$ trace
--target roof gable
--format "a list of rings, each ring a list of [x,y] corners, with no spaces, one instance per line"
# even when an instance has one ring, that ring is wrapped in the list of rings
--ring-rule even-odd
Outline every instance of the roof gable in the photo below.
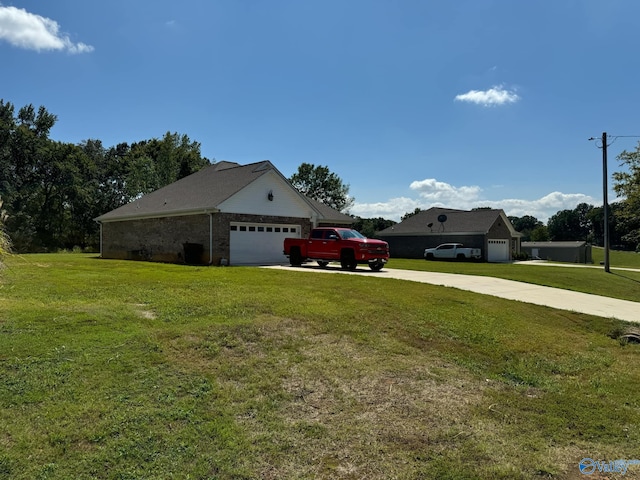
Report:
[[[219,204],[265,173],[270,167],[276,169],[267,161],[242,166],[228,162],[220,162],[223,164],[213,164],[175,182],[145,195],[138,199],[98,217],[97,220],[102,221],[135,217],[170,215],[200,211],[215,211]]]
[[[517,234],[503,211],[499,209],[482,209],[470,211],[433,207],[427,210],[422,211],[380,232],[379,235],[422,235],[432,233],[473,233],[486,234],[500,217],[512,232],[512,234]],[[442,216],[447,219],[441,223]]]
[[[327,206],[306,197],[297,191],[269,160],[245,165],[225,161],[210,165],[173,183],[145,195],[136,200],[102,215],[96,218],[97,221],[115,221],[138,218],[147,218],[227,211],[242,198],[243,193],[251,190],[250,186],[262,178],[270,177],[282,190],[278,196],[282,199],[282,194],[289,198],[288,204],[293,208],[296,198],[303,203],[297,206],[307,204],[308,210],[303,216],[311,214],[322,219],[345,223],[352,218]]]

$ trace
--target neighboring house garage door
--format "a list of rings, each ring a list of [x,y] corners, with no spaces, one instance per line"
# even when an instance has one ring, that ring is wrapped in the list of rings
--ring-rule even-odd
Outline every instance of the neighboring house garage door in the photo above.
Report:
[[[509,241],[501,239],[489,239],[488,243],[487,262],[501,262],[510,260],[509,249]]]
[[[283,253],[283,246],[284,238],[291,237],[300,238],[301,229],[299,225],[253,223],[231,223],[230,240],[230,265],[260,265],[286,263],[287,259]]]

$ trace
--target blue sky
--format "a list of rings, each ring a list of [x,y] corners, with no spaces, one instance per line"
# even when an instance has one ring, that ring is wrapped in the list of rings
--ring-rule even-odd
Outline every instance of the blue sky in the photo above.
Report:
[[[479,206],[503,208],[508,215],[532,215],[544,221],[558,211],[585,202],[596,205],[602,202],[602,150],[587,138],[608,135],[640,135],[640,102],[637,21],[640,16],[640,2],[633,0],[461,0],[455,1],[307,0],[184,0],[36,1],[0,0],[0,97],[19,108],[27,104],[42,105],[59,118],[50,138],[75,144],[87,139],[101,139],[105,146],[162,137],[166,131],[182,133],[201,143],[203,156],[246,164],[268,158],[288,178],[302,162],[326,166],[341,177],[356,200],[351,214],[398,220],[403,213],[432,206],[467,209]],[[609,172],[620,170],[615,158],[621,151],[636,149],[638,138],[618,138],[609,148]]]

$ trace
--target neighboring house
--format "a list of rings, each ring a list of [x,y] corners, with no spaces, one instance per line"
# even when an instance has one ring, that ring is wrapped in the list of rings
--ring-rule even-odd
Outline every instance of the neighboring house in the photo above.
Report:
[[[469,211],[434,207],[411,216],[403,221],[378,233],[375,237],[389,242],[391,257],[408,258],[423,258],[424,248],[432,248],[444,243],[463,243],[465,247],[482,249],[482,260],[490,262],[503,262],[512,260],[512,252],[519,253],[521,234],[516,231],[502,209],[484,209]]]
[[[230,162],[220,162],[212,165],[99,217],[101,254],[102,258],[149,260],[162,262],[219,265],[275,264],[287,262],[282,252],[284,237],[306,237],[312,228],[320,225],[351,226],[353,218],[303,196],[290,183],[268,160],[253,164],[241,165]]]
[[[592,246],[585,241],[563,241],[561,242],[522,242],[522,251],[527,253],[533,259],[539,259],[562,262],[575,263],[593,263],[592,256]]]

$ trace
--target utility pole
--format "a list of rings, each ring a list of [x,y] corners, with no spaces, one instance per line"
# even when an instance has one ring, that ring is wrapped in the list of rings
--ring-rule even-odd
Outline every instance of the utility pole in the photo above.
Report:
[[[605,272],[610,273],[609,251],[610,249],[609,220],[608,192],[607,181],[607,133],[603,131],[602,138],[603,160],[603,191],[604,225],[603,234],[604,232],[604,268]]]

